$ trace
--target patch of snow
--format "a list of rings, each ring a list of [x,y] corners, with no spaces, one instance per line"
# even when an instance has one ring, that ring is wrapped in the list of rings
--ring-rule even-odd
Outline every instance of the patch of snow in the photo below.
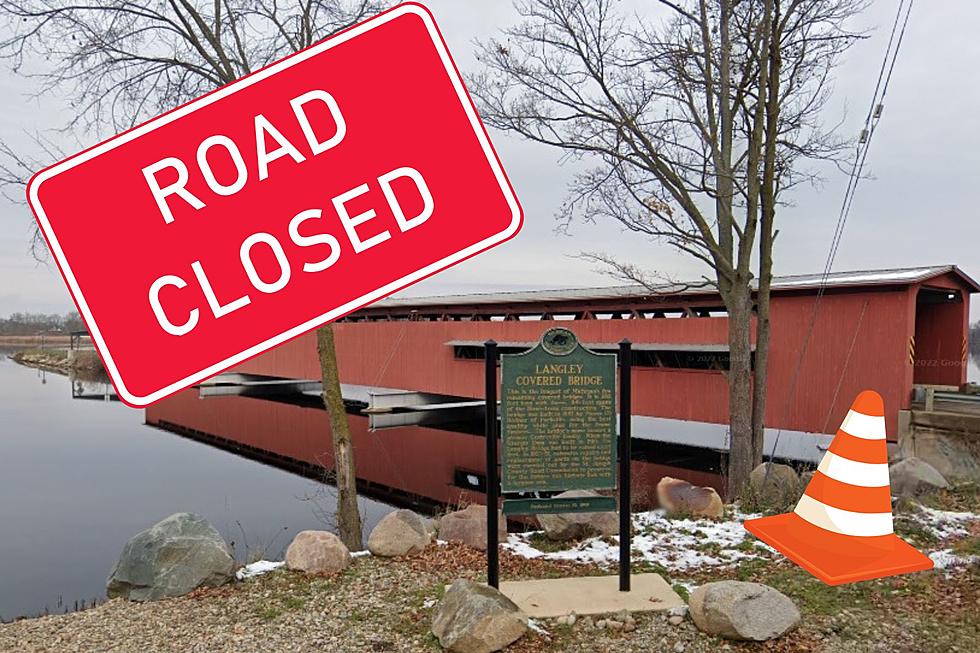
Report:
[[[662,510],[634,514],[635,534],[632,539],[634,560],[664,567],[669,571],[683,571],[704,566],[728,566],[747,558],[756,558],[771,551],[769,547],[754,546],[748,550],[741,550],[748,535],[742,525],[743,520],[759,516],[740,512],[736,509],[733,520],[725,521],[713,521],[705,519],[668,519]],[[545,552],[534,547],[530,539],[531,533],[510,535],[504,547],[516,554],[528,558],[540,558],[552,560],[565,560],[609,566],[617,564],[619,557],[618,538],[591,538],[564,550]]]
[[[971,534],[966,527],[973,522],[980,521],[980,514],[969,512],[962,512],[946,511],[920,506],[920,512],[911,514],[910,518],[932,531],[933,535],[940,539],[946,539],[950,537],[961,537]]]
[[[948,569],[954,567],[962,566],[980,562],[980,556],[975,556],[971,555],[963,556],[955,554],[952,549],[943,549],[929,554],[929,557],[933,562],[936,569]]]
[[[261,560],[244,566],[236,572],[236,578],[241,581],[277,570],[285,565],[285,562],[279,561],[271,561]]]
[[[439,601],[435,598],[429,598],[424,601],[422,605],[423,609],[428,609],[434,607]]]
[[[762,515],[743,513],[736,506],[730,509],[727,520],[715,521],[704,519],[668,519],[663,510],[633,514],[634,532],[632,547],[634,563],[658,565],[672,573],[680,573],[704,567],[724,567],[734,565],[745,559],[778,557],[778,551],[751,536],[743,527],[743,522]],[[619,556],[618,537],[588,539],[557,551],[542,551],[532,544],[534,533],[510,534],[503,547],[522,557],[596,564],[605,567],[618,565]],[[915,520],[941,540],[969,536],[971,523],[980,522],[980,513],[945,511],[922,507],[921,511],[905,517]],[[957,556],[950,548],[930,553],[936,568],[940,569],[980,562],[980,556]],[[696,587],[692,584],[680,583],[690,592]]]
[[[360,551],[351,552],[351,557],[354,558],[364,557],[368,557],[372,555],[370,551],[365,549]]]
[[[675,580],[674,584],[678,585],[684,588],[689,594],[693,592],[697,587],[696,583],[685,581]],[[686,614],[687,609],[686,606],[683,606],[683,612]],[[676,610],[679,608],[674,608],[671,610]],[[671,614],[675,614],[672,611]]]
[[[540,623],[533,619],[528,619],[528,627],[532,630],[537,633],[545,636],[549,636],[550,634]]]

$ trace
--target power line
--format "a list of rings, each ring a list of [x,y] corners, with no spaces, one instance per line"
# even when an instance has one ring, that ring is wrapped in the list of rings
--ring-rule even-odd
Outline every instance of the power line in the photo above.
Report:
[[[806,335],[800,350],[800,354],[789,385],[783,416],[784,421],[788,414],[798,383],[800,371],[812,337],[823,296],[826,290],[828,278],[832,269],[864,167],[872,139],[884,109],[884,102],[906,31],[914,0],[900,0],[893,23],[869,108],[859,139],[830,247],[811,314]],[[782,430],[781,426],[777,431],[769,457],[770,462],[775,455]],[[769,470],[767,466],[766,478]]]

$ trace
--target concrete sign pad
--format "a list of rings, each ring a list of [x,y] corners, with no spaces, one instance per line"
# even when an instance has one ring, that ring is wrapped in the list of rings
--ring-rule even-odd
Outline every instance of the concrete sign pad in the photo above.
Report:
[[[500,583],[500,591],[514,602],[531,618],[554,618],[574,612],[578,615],[593,615],[615,613],[625,609],[632,612],[660,611],[686,605],[684,601],[659,574],[649,573],[631,576],[631,592],[620,592],[617,576],[578,577],[523,581],[505,581]]]

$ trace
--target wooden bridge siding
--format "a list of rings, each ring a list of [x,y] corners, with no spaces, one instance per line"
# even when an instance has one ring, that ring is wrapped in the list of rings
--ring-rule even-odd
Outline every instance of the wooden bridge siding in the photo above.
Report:
[[[848,292],[828,293],[822,298],[811,340],[801,360],[801,349],[811,322],[815,297],[811,295],[782,296],[772,307],[772,336],[766,419],[767,426],[810,432],[835,433],[855,396],[864,389],[873,389],[880,393],[885,401],[887,431],[891,439],[897,438],[897,411],[908,405],[910,388],[906,380],[909,366],[907,351],[910,328],[906,309],[908,294],[904,287],[892,288],[885,287],[875,292]],[[799,366],[795,390],[792,385]]]
[[[583,342],[615,343],[627,336],[635,343],[648,343],[727,344],[728,318],[666,318],[641,320],[613,320],[498,322],[368,322],[335,324],[335,329],[342,380],[347,383],[401,388],[478,398],[483,396],[483,362],[479,360],[459,360],[454,357],[453,348],[445,343],[454,340],[483,341],[491,337],[499,342],[529,342],[537,340],[545,329],[555,326],[571,327]],[[720,371],[659,369],[634,367],[634,410],[636,414],[721,423],[727,422],[728,403],[725,377]],[[309,333],[241,366],[238,370],[271,375],[319,378],[314,336]]]
[[[897,410],[909,407],[914,370],[908,355],[909,338],[915,333],[916,314],[915,299],[919,286],[887,285],[828,292],[822,299],[813,334],[791,396],[793,380],[816,297],[812,290],[779,293],[773,297],[767,426],[809,432],[835,431],[855,395],[863,389],[875,389],[885,398],[888,432],[893,439],[897,433]],[[447,340],[533,341],[550,326],[572,327],[583,341],[614,343],[627,336],[635,343],[727,343],[727,317],[618,320],[471,322],[367,322],[335,324],[342,377],[344,382],[405,388],[471,397],[482,397],[482,361],[456,360]],[[634,410],[636,414],[723,424],[727,422],[728,400],[726,379],[720,371],[634,368]],[[240,366],[239,370],[281,376],[319,378],[314,334],[306,334]],[[960,321],[944,320],[936,327],[950,332],[943,342],[961,342],[967,331],[969,296],[965,294]],[[966,290],[963,282],[950,274],[930,279],[927,286]]]

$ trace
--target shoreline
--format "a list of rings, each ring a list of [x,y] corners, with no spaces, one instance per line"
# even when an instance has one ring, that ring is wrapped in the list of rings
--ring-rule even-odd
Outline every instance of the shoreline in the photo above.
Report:
[[[25,367],[39,369],[65,376],[71,376],[76,375],[84,379],[108,381],[108,376],[95,350],[76,350],[72,352],[64,348],[47,347],[43,349],[23,349],[7,354],[8,358],[14,362]]]
[[[928,508],[899,516],[912,522],[904,535],[939,560],[954,560],[933,570],[838,587],[826,586],[741,531],[739,522],[745,516],[731,508],[722,521],[665,516],[660,510],[636,515],[636,573],[658,572],[684,599],[693,588],[719,579],[762,582],[790,596],[804,617],[799,627],[777,640],[763,643],[727,642],[698,630],[688,618],[673,618],[670,612],[636,612],[634,630],[612,630],[593,626],[588,618],[570,625],[555,619],[536,619],[527,635],[506,649],[511,653],[644,653],[655,650],[707,653],[726,650],[779,652],[806,651],[865,653],[875,641],[913,641],[920,653],[961,650],[976,638],[975,607],[980,595],[978,558],[964,551],[958,556],[946,555],[972,539],[967,534],[980,517],[976,512],[953,512]],[[485,553],[461,544],[438,542],[413,555],[391,558],[357,554],[347,569],[335,575],[303,574],[269,562],[260,566],[269,571],[217,588],[198,590],[182,597],[144,603],[113,599],[80,612],[24,619],[0,625],[0,650],[44,653],[66,650],[109,650],[164,653],[204,649],[218,653],[285,650],[306,652],[391,651],[431,651],[440,649],[430,631],[431,620],[447,584],[460,577],[482,583],[486,568]],[[501,574],[507,580],[589,576],[615,577],[616,548],[600,537],[548,546],[539,534],[511,534],[500,550]]]

